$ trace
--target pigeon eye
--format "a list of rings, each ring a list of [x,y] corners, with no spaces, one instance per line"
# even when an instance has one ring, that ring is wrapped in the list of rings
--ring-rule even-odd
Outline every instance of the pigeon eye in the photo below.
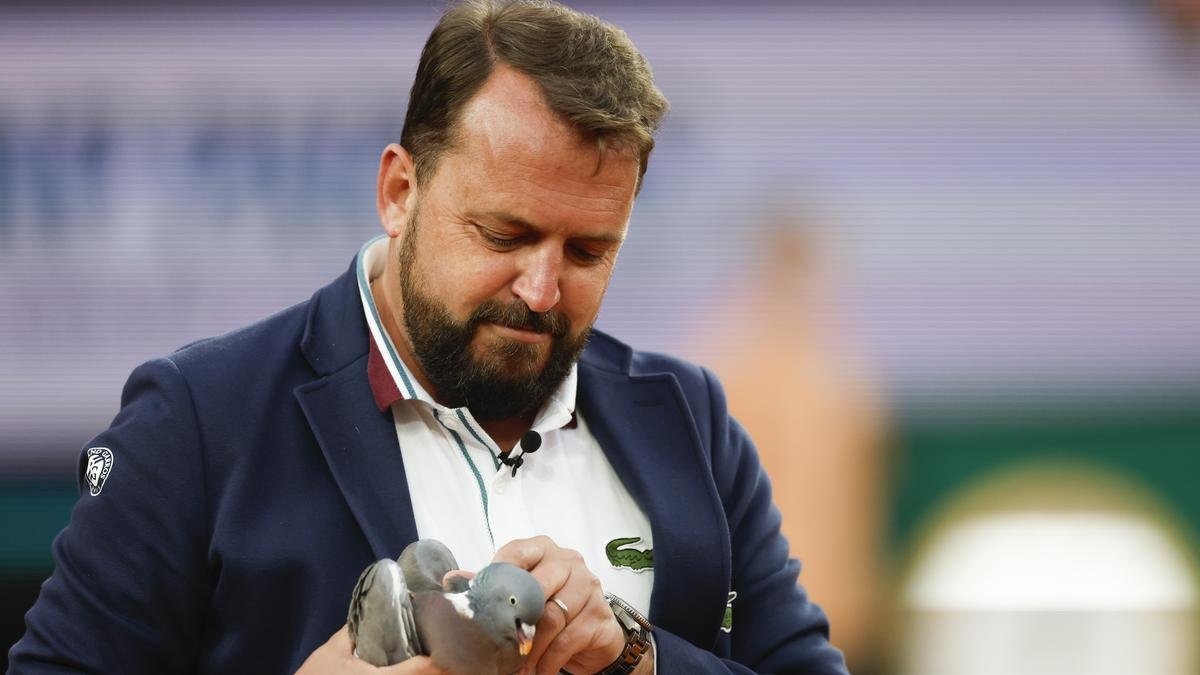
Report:
[[[515,606],[517,602],[517,600],[515,596],[510,596],[509,600],[510,604]]]

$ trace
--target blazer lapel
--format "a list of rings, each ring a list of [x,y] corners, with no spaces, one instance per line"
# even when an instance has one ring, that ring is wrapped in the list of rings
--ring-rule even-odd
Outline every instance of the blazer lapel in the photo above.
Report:
[[[650,520],[654,542],[654,578],[649,619],[698,646],[709,647],[715,642],[731,578],[728,529],[715,485],[690,412],[686,409],[677,381],[670,373],[636,378],[591,367],[581,367],[579,404],[589,426],[621,480]]]
[[[352,263],[350,270],[332,284],[318,291],[312,299],[307,329],[300,348],[321,377],[295,389],[294,393],[319,444],[336,482],[376,558],[395,558],[406,545],[418,537],[403,463],[391,414],[379,411],[372,396],[367,374],[369,336],[360,302]]]
[[[334,375],[298,388],[295,393],[314,433],[338,486],[377,558],[396,558],[404,546],[418,538],[403,462],[390,412],[380,412],[375,405],[367,380],[365,357],[360,361]]]

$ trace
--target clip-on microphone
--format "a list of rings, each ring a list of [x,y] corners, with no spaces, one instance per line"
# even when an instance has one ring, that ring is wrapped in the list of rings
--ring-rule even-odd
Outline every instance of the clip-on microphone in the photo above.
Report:
[[[523,456],[529,454],[536,452],[540,447],[542,442],[542,437],[537,431],[530,430],[521,437],[519,444],[521,450],[521,454],[514,458],[510,457],[511,451],[505,451],[499,454],[499,459],[504,465],[512,467],[512,477],[515,478],[517,471],[524,463]]]

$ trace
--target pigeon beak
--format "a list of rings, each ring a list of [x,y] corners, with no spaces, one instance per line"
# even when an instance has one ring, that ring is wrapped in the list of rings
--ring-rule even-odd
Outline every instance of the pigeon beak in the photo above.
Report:
[[[533,639],[535,634],[535,626],[529,625],[518,620],[518,624],[516,633],[517,637],[518,651],[521,656],[526,656],[531,652]]]

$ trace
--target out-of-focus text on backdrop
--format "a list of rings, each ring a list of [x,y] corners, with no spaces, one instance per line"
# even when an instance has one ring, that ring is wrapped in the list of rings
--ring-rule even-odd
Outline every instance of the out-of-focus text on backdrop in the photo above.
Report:
[[[711,366],[730,384],[731,405],[758,436],[807,585],[833,616],[833,636],[859,671],[1086,668],[1029,636],[1109,636],[1084,619],[1050,629],[1028,619],[995,631],[999,617],[1036,608],[993,608],[923,581],[938,563],[966,571],[957,589],[989,586],[994,570],[972,567],[969,552],[1024,540],[987,518],[1032,510],[1052,518],[1027,531],[1048,532],[1082,512],[1141,518],[1179,559],[1134,560],[1118,570],[1184,570],[1163,607],[1194,613],[1200,426],[1191,418],[1200,388],[1200,69],[1186,2],[894,3],[654,3],[633,7],[614,1],[577,4],[624,27],[647,56],[671,105],[598,326],[639,347],[681,353]],[[79,449],[113,417],[124,378],[135,365],[200,337],[227,331],[300,301],[340,272],[376,228],[373,175],[382,146],[397,139],[416,59],[439,10],[437,3],[187,5],[164,8],[122,3],[0,7],[0,580],[3,636],[10,643],[50,564],[49,539],[67,522]],[[940,663],[920,662],[906,646],[960,643],[961,610],[1007,639],[1000,650],[1033,655],[1028,663],[1000,662],[991,642],[969,643]],[[1089,538],[1056,540],[1079,569],[1130,531],[1113,526]],[[1044,476],[1093,476],[1079,484],[1087,499],[1043,500]],[[1031,534],[1017,549],[1027,560],[1049,559],[1048,537]],[[975,508],[1000,475],[1011,499]],[[1125,581],[1104,576],[1096,593]]]

